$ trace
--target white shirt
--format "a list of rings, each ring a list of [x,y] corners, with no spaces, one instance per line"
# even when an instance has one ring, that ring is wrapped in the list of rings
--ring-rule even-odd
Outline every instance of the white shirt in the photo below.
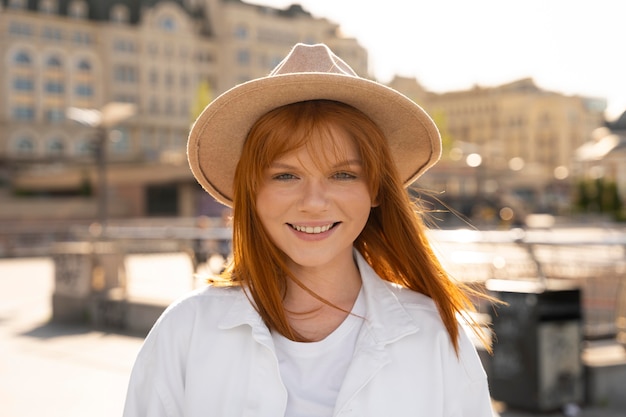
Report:
[[[287,407],[288,395],[281,375],[271,334],[240,288],[220,288],[210,287],[193,294],[169,307],[151,330],[139,354],[131,376],[123,417],[215,417],[254,416],[273,417],[284,416]],[[458,357],[450,343],[449,336],[431,299],[425,296],[381,280],[360,255],[356,254],[363,285],[365,318],[357,339],[354,354],[336,400],[333,416],[378,417],[384,416],[471,417],[492,417],[492,411],[486,376],[475,350],[466,334],[461,330]]]
[[[289,417],[331,417],[340,389],[353,356],[358,335],[364,319],[365,309],[362,289],[350,313],[337,329],[321,341],[306,343],[292,341],[276,332],[272,332],[273,339],[279,364],[280,374],[288,393],[287,407],[285,415]]]

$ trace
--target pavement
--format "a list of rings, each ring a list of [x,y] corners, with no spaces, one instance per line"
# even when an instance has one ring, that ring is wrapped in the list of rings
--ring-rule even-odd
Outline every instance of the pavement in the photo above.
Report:
[[[67,325],[50,322],[54,267],[50,258],[27,258],[23,259],[0,259],[0,417],[102,417],[121,416],[128,379],[136,355],[143,341],[141,336],[96,330],[85,326]],[[507,410],[504,404],[494,403],[500,417],[564,416],[571,417],[626,417],[626,410],[612,410],[600,408],[572,407],[566,413],[532,413],[514,410]],[[169,259],[163,256],[134,259],[132,274],[143,274],[151,280],[155,280],[158,259],[170,265],[182,260],[176,257]],[[177,296],[191,281],[182,284],[177,281],[172,296]],[[154,288],[155,282],[146,281],[143,288]],[[137,278],[137,291],[142,285]]]

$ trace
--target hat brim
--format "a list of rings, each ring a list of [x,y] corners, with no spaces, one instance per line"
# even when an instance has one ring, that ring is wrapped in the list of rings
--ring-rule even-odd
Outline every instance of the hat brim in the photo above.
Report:
[[[227,206],[232,207],[233,181],[236,167],[246,138],[251,128],[260,117],[277,107],[303,101],[319,99],[339,101],[355,107],[367,115],[381,130],[388,140],[392,156],[405,186],[409,185],[440,159],[441,141],[436,125],[424,110],[414,102],[391,88],[370,80],[338,74],[322,73],[295,73],[267,77],[253,80],[230,89],[210,103],[196,120],[190,132],[188,142],[188,160],[193,174],[202,187],[221,203]]]

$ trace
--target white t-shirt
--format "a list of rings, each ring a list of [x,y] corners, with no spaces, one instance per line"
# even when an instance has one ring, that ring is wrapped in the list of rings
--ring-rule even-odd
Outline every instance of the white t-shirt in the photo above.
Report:
[[[275,332],[272,333],[278,359],[281,377],[287,389],[288,395],[285,417],[315,417],[332,416],[338,394],[350,363],[352,359],[357,338],[362,325],[365,308],[362,288],[350,314],[338,328],[324,339],[317,342],[294,342]]]

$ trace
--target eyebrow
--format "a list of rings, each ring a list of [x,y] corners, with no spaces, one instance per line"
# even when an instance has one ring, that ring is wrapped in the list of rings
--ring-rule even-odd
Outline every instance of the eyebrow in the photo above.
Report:
[[[352,159],[350,160],[342,161],[332,166],[331,168],[335,169],[353,165],[357,165],[362,166],[363,164],[362,160],[358,159]],[[291,169],[295,169],[296,167],[292,165],[285,163],[275,161],[267,168]]]

